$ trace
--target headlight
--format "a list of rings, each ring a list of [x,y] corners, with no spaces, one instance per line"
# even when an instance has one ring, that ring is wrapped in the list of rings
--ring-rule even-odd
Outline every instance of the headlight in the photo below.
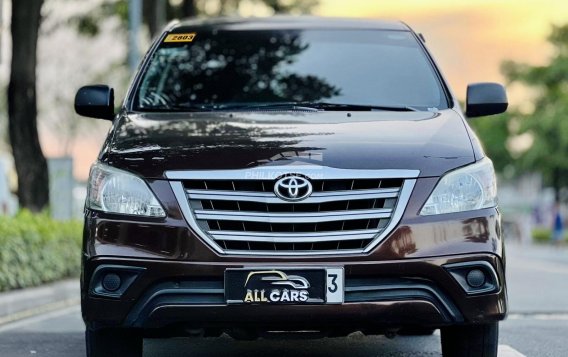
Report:
[[[430,215],[467,211],[497,206],[497,198],[496,179],[491,159],[485,158],[476,163],[456,170],[448,173],[442,177],[421,211],[420,215]]]
[[[157,217],[165,217],[165,212],[160,204],[145,182],[140,178],[132,174],[97,162],[91,169],[89,180],[86,204],[88,208],[110,213]]]

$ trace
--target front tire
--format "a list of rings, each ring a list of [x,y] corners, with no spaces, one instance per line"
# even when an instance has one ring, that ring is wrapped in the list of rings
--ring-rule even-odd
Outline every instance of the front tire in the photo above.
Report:
[[[498,339],[498,323],[447,327],[441,329],[441,336],[442,352],[444,357],[497,357]]]
[[[137,331],[130,329],[106,329],[92,330],[87,327],[85,334],[87,357],[142,357],[143,345],[143,338]]]

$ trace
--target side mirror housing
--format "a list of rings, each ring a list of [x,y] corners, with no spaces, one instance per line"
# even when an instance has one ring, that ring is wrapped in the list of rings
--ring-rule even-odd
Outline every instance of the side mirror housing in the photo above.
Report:
[[[505,112],[508,106],[508,102],[505,89],[502,85],[495,83],[477,83],[468,85],[467,89],[466,108],[466,117],[477,117],[497,114]]]
[[[114,116],[114,90],[106,85],[88,85],[80,88],[77,92],[75,99],[74,106],[76,113],[82,116],[108,120],[113,120]]]

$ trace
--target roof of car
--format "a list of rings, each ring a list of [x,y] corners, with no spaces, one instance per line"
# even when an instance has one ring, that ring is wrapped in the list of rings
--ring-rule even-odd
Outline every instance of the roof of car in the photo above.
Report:
[[[179,32],[190,31],[196,27],[207,27],[230,30],[265,30],[288,29],[350,29],[373,30],[391,30],[408,31],[409,27],[401,21],[369,19],[339,18],[310,16],[280,16],[244,18],[234,17],[229,17],[202,19],[193,19],[183,20],[174,24],[168,28],[168,31],[175,32]]]

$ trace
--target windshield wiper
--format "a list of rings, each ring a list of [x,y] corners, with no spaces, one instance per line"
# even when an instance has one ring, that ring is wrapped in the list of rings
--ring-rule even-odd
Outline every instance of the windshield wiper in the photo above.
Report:
[[[321,102],[314,102],[305,101],[301,102],[279,102],[269,103],[247,104],[239,104],[219,105],[214,109],[221,110],[242,110],[246,111],[251,110],[288,110],[311,111],[371,111],[375,110],[388,111],[421,111],[417,108],[409,106],[392,106],[374,105],[352,104]]]
[[[412,111],[420,111],[420,109],[409,106],[394,106],[374,105],[316,102],[302,101],[304,102],[283,102],[261,103],[242,103],[226,104],[182,103],[160,107],[153,107],[143,108],[144,111],[166,112],[171,111],[202,112],[205,111],[209,112],[214,111],[253,111],[276,110],[315,111],[313,112],[324,111],[397,111],[401,112]]]
[[[386,111],[420,111],[417,108],[409,106],[396,106],[374,105],[354,104],[340,103],[318,102],[313,103],[309,103],[309,105],[315,108],[325,110],[351,111],[371,111],[375,110]]]
[[[225,111],[230,110],[238,110],[247,111],[251,110],[255,111],[270,110],[287,110],[310,111],[320,111],[321,109],[313,107],[310,103],[296,102],[275,102],[271,103],[252,103],[226,104],[222,104],[218,105],[216,109]]]
[[[210,104],[196,103],[177,103],[175,104],[170,104],[159,106],[152,106],[139,108],[140,111],[149,112],[208,112],[213,111],[217,108]]]

